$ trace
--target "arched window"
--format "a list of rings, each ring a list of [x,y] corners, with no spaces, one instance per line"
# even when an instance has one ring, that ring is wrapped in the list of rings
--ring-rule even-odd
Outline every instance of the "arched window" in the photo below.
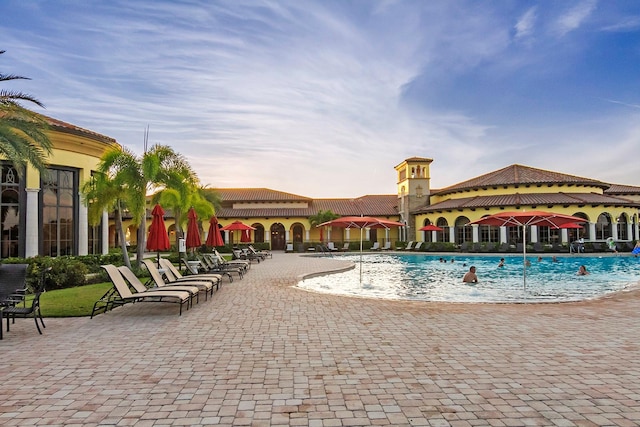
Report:
[[[612,236],[611,218],[608,213],[601,213],[598,217],[598,219],[595,225],[596,230],[596,234],[595,239],[600,240],[604,240],[607,238]]]
[[[443,231],[438,231],[437,234],[437,241],[440,242],[449,242],[449,228],[448,221],[444,218],[440,217],[435,224],[439,227],[443,229]]]
[[[294,243],[302,243],[303,241],[303,234],[304,230],[302,225],[300,224],[295,224],[292,228],[292,232],[293,234],[292,239]]]
[[[255,223],[251,225],[256,229],[253,231],[254,235],[254,242],[257,243],[262,243],[266,240],[264,240],[264,236],[265,230],[263,225],[259,223]]]
[[[467,242],[472,243],[472,227],[466,225],[471,221],[467,217],[461,216],[456,219],[455,223],[455,227],[456,243],[461,244]]]
[[[571,215],[584,219],[586,223],[580,224],[584,227],[582,229],[572,230],[568,230],[568,234],[569,240],[567,241],[571,242],[576,240],[581,237],[587,240],[591,239],[590,232],[589,219],[588,215],[582,212],[578,212]]]
[[[619,216],[617,224],[617,236],[619,240],[629,240],[628,235],[628,219],[627,214],[623,213]]]

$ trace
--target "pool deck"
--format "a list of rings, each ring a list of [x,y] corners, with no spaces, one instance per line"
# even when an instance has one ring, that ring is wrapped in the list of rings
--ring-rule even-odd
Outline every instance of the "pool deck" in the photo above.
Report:
[[[199,303],[179,317],[176,304],[137,303],[91,318],[47,319],[43,336],[39,336],[31,319],[18,319],[0,343],[0,425],[164,426],[169,425],[286,426],[640,426],[640,290],[626,291],[594,301],[556,304],[466,304],[394,301],[342,297],[293,289],[301,275],[347,266],[344,260],[275,253],[273,258],[254,265],[244,279],[228,283],[209,301]]]

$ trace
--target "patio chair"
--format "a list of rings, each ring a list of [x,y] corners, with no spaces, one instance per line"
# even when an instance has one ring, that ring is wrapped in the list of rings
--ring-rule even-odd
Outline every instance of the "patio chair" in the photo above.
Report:
[[[174,289],[189,291],[197,297],[200,291],[205,291],[205,298],[206,300],[209,293],[213,294],[213,285],[211,282],[199,281],[194,280],[190,281],[170,282],[164,279],[163,276],[157,268],[155,264],[152,260],[143,260],[143,263],[149,272],[152,280],[155,284],[154,290],[161,290],[170,286]],[[178,289],[179,286],[182,289]]]
[[[286,246],[285,253],[292,253],[294,250],[294,245],[291,243],[287,243]]]
[[[391,242],[389,241],[385,243],[384,247],[382,247],[382,250],[389,250],[393,249],[391,247]]]
[[[200,256],[204,264],[206,271],[212,273],[219,273],[228,277],[231,283],[233,280],[231,273],[236,273],[241,280],[245,275],[251,262],[244,261],[237,263],[232,263],[226,262],[222,257],[222,261],[220,261],[221,257],[219,258],[212,254],[204,254]]]
[[[337,246],[336,248],[334,242],[328,242],[327,246],[330,251],[338,251],[338,250]]]
[[[0,307],[7,306],[13,306],[22,301],[27,291],[26,281],[28,264],[0,264]]]
[[[216,258],[219,264],[228,265],[233,265],[245,268],[243,269],[245,274],[251,267],[251,262],[247,260],[228,260],[225,258],[214,248],[211,256]]]
[[[413,241],[409,241],[406,247],[404,248],[398,248],[398,250],[402,250],[407,251],[412,250],[414,243]]]
[[[170,284],[179,284],[182,282],[193,281],[193,280],[206,282],[211,284],[211,292],[212,294],[214,285],[217,291],[220,286],[222,276],[218,274],[197,274],[189,276],[183,276],[177,268],[168,259],[162,258],[159,261],[160,267],[164,270],[165,276]]]
[[[259,256],[254,255],[239,249],[233,249],[232,252],[234,261],[235,260],[245,260],[254,261],[254,260],[260,263],[261,257]]]
[[[40,305],[40,296],[45,290],[45,277],[52,268],[48,267],[41,271],[38,282],[34,290],[33,298],[29,305],[18,306],[16,305],[5,307],[0,313],[0,339],[3,339],[2,329],[2,319],[7,318],[7,332],[10,332],[10,323],[15,323],[15,318],[22,318],[33,317],[39,334],[42,335],[42,331],[38,322],[39,319],[42,328],[46,328],[41,314]],[[24,297],[25,297],[26,291],[23,293],[18,293]],[[27,266],[25,264],[13,264],[16,265],[20,265]],[[15,269],[15,271],[20,271],[20,269]],[[26,272],[26,266],[24,271]]]
[[[376,241],[371,248],[371,250],[375,251],[379,251],[380,249],[380,247],[379,242]]]
[[[106,306],[105,311],[108,311],[116,305],[123,305],[130,302],[163,302],[176,303],[180,305],[180,316],[182,313],[182,308],[185,303],[188,309],[193,297],[191,293],[186,291],[174,290],[167,289],[161,290],[156,290],[148,289],[141,292],[132,292],[127,283],[119,268],[113,265],[102,265],[102,267],[107,273],[114,287],[114,291],[111,297],[106,302]],[[94,313],[97,307],[94,304]],[[138,280],[133,280],[137,285]],[[135,274],[131,273],[134,278]],[[125,265],[125,269],[129,270]],[[95,303],[98,304],[101,300]]]
[[[135,291],[139,293],[143,293],[149,291],[159,292],[164,291],[179,291],[188,292],[191,296],[191,306],[193,306],[193,298],[199,303],[199,294],[201,289],[196,286],[193,286],[184,284],[166,285],[162,287],[155,286],[149,287],[149,282],[143,283],[135,274],[132,270],[125,266],[121,266],[117,268],[124,278]]]
[[[418,241],[413,249],[415,251],[419,251],[424,243],[425,242],[421,241],[419,243]]]
[[[254,245],[248,245],[248,247],[246,248],[250,249],[248,250],[256,254],[261,255],[265,258],[262,259],[271,258],[272,258],[272,254],[271,251],[267,250],[257,250],[252,246]]]
[[[348,251],[350,250],[350,246],[349,242],[345,242],[342,247],[341,251]]]

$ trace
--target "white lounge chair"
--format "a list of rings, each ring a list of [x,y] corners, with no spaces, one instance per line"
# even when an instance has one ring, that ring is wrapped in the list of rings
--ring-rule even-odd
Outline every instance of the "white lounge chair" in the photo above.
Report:
[[[370,249],[375,251],[380,250],[380,247],[379,242],[376,241]]]
[[[338,248],[336,248],[333,242],[328,242],[327,246],[330,251],[338,251]]]
[[[422,241],[419,242],[418,241],[413,249],[415,251],[419,251],[422,246],[424,242]]]
[[[413,241],[409,241],[406,247],[399,250],[406,250],[404,251],[412,250],[414,243]]]
[[[391,242],[389,241],[385,243],[384,247],[382,247],[382,250],[391,250]]]

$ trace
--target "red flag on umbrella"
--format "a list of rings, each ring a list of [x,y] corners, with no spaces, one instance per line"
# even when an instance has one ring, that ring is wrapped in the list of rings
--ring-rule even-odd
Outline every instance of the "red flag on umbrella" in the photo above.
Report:
[[[186,243],[186,248],[193,248],[200,247],[202,243],[201,244],[200,233],[199,228],[197,222],[197,215],[194,208],[192,206],[188,213],[188,221]]]
[[[218,224],[219,224],[217,219],[214,214],[210,219],[209,223],[210,225],[206,241],[206,245],[213,247],[224,246],[224,242],[222,238]]]
[[[146,245],[147,250],[152,251],[162,251],[170,249],[170,243],[165,225],[163,216],[165,212],[159,204],[156,204],[152,211],[152,222],[149,228],[149,232]]]

